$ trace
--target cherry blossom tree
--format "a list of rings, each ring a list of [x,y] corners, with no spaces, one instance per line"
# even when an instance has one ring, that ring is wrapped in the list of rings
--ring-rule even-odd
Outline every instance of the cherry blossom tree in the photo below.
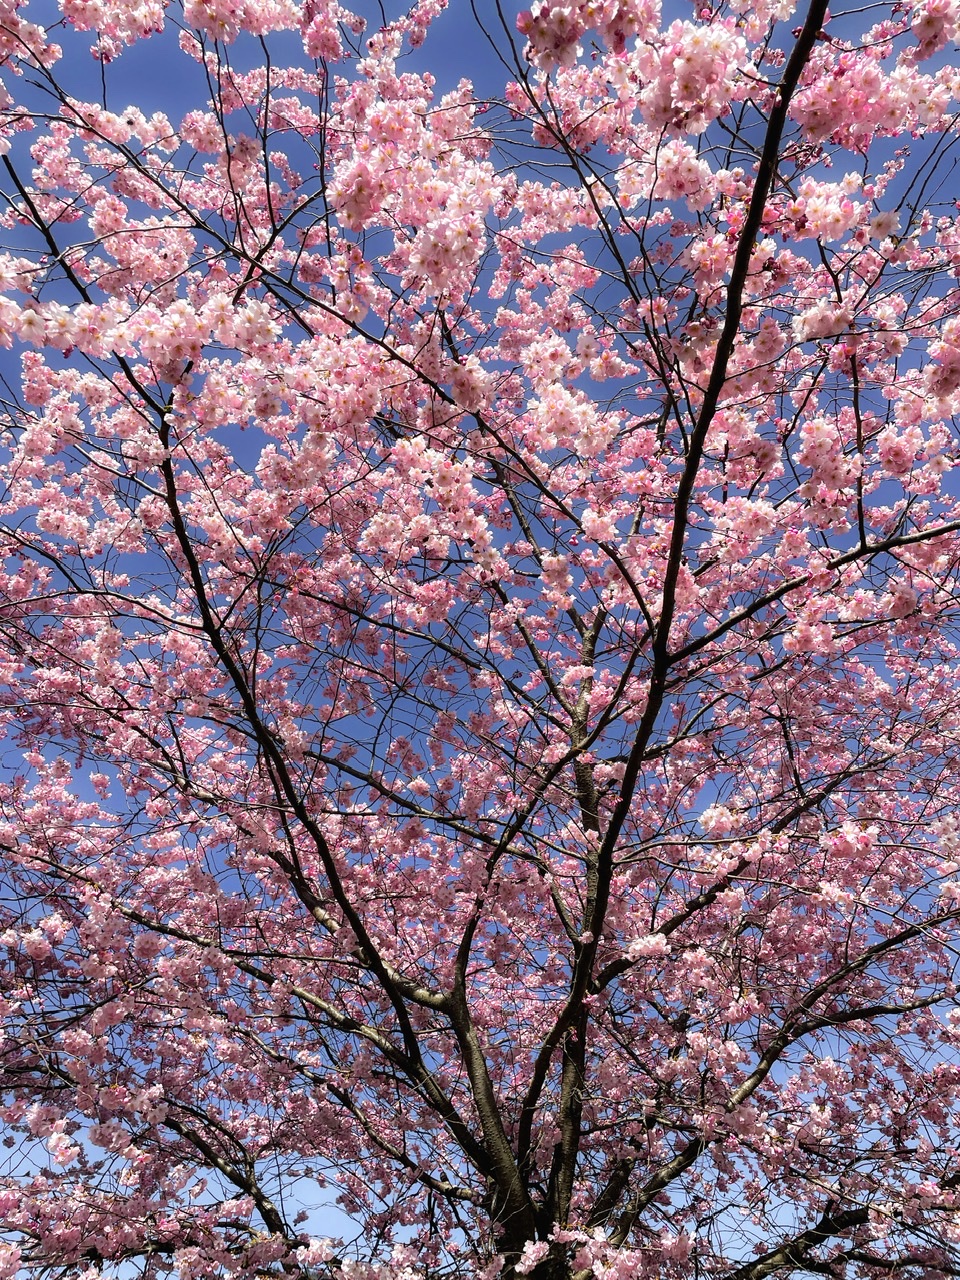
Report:
[[[455,14],[465,64],[500,80],[476,89],[451,62],[443,0],[363,14],[313,0],[0,0],[3,374],[0,613],[1,1061],[0,1276],[471,1280],[750,1280],[817,1272],[841,1280],[935,1280],[960,1274],[960,442],[960,297],[958,0],[870,3],[828,13],[825,0],[717,0],[689,10],[648,0],[540,0],[518,16],[487,1]],[[116,98],[114,76],[150,60],[178,108],[151,115]],[[335,1203],[356,1233],[323,1222]]]

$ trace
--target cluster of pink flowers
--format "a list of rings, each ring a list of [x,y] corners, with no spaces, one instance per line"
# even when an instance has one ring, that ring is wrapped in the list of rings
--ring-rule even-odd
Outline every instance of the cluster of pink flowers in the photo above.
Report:
[[[786,214],[796,220],[796,238],[800,240],[810,237],[822,242],[841,240],[854,227],[862,221],[865,211],[865,205],[850,198],[851,194],[859,188],[860,183],[857,174],[849,174],[841,184],[820,182],[808,177],[800,184],[796,198],[787,206]]]
[[[642,161],[631,163],[623,167],[617,177],[619,198],[624,208],[630,209],[640,204],[652,195],[658,200],[682,200],[692,210],[703,210],[714,198],[713,174],[708,163],[699,158],[693,146],[682,140],[674,139]]]
[[[746,83],[741,74],[747,59],[746,43],[733,23],[713,22],[705,25],[677,20],[667,30],[658,46],[638,45],[634,58],[634,71],[643,87],[639,96],[640,109],[647,124],[657,129],[665,127],[695,134],[703,133],[710,122],[730,109],[746,90]]]
[[[928,58],[939,52],[948,42],[956,39],[957,32],[960,27],[960,6],[956,0],[924,0],[914,11],[911,18],[911,29],[918,42],[916,55],[918,59]]]
[[[801,447],[797,454],[797,462],[811,470],[813,483],[834,491],[844,489],[853,483],[860,471],[858,459],[845,456],[843,449],[843,438],[836,423],[822,417],[815,417],[805,421],[801,429]]]
[[[929,345],[929,354],[933,362],[924,371],[925,388],[930,395],[934,397],[940,410],[945,413],[952,412],[956,393],[960,388],[960,319],[952,317],[945,321],[938,340]]]
[[[889,71],[882,66],[884,42],[878,42],[860,55],[826,46],[812,60],[805,75],[803,84],[790,105],[791,115],[801,126],[807,139],[816,142],[829,138],[851,148],[861,148],[876,136],[892,136],[922,124],[936,124],[949,109],[951,90],[942,74],[922,73],[907,60]]]
[[[568,0],[564,3],[553,3],[549,0],[536,0],[530,9],[521,12],[517,20],[518,30],[529,39],[528,55],[544,68],[572,65],[582,50],[579,42],[588,31],[598,32],[613,52],[621,52],[630,38],[646,27],[653,16],[655,6],[635,0]]]

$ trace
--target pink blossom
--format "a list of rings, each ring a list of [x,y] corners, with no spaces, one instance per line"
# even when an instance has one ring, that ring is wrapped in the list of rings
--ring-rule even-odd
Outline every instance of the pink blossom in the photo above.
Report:
[[[62,1166],[67,1166],[74,1162],[79,1155],[79,1149],[63,1132],[58,1132],[51,1135],[47,1140],[46,1145],[55,1163]]]

